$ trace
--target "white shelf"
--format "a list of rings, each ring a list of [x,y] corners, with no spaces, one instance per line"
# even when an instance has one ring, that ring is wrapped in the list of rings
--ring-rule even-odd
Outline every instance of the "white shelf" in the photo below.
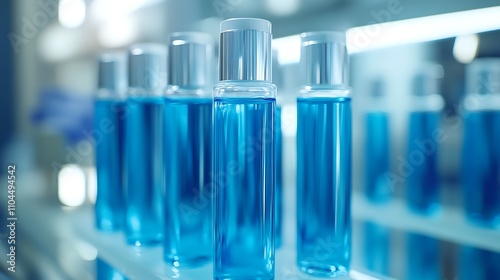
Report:
[[[418,233],[439,239],[465,245],[468,245],[486,250],[500,252],[500,230],[484,228],[473,225],[465,219],[464,213],[460,209],[445,207],[436,215],[432,217],[421,216],[410,212],[403,201],[396,199],[387,204],[378,206],[370,203],[362,196],[358,194],[354,194],[352,204],[353,205],[352,214],[355,219],[366,220],[372,221],[389,228]]]
[[[126,246],[124,236],[120,233],[102,233],[97,231],[94,226],[93,215],[93,208],[88,205],[75,209],[66,210],[56,205],[34,199],[24,199],[22,203],[23,207],[19,207],[18,212],[22,219],[25,232],[32,235],[36,235],[38,241],[47,238],[58,238],[74,244],[85,244],[96,249],[100,258],[121,272],[129,279],[146,279],[150,280],[161,279],[201,280],[206,279],[212,279],[212,265],[208,264],[202,267],[194,269],[177,269],[163,262],[161,246],[149,247]],[[298,280],[321,279],[308,276],[298,270],[295,264],[295,251],[291,248],[283,248],[276,251],[276,280]],[[390,279],[386,277],[372,276],[353,270],[348,277],[336,278],[341,280],[352,279],[363,280]],[[73,248],[78,249],[78,245]]]

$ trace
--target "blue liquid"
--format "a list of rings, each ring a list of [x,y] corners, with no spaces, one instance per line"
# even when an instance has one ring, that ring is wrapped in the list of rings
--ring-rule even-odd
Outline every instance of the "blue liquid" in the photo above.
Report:
[[[165,161],[165,219],[164,248],[165,260],[175,266],[185,265],[190,266],[199,265],[210,260],[212,252],[211,187],[211,180],[210,176],[212,156],[212,98],[199,98],[195,99],[177,98],[166,99],[164,116],[165,124],[164,137]]]
[[[465,211],[468,218],[475,223],[485,226],[500,227],[500,112],[496,111],[476,111],[467,113],[465,120],[462,160],[462,178],[464,190],[464,197]]]
[[[500,279],[500,253],[482,250],[480,249],[465,246],[461,248],[460,256],[459,275],[459,279],[468,279],[483,280]]]
[[[389,245],[390,245],[390,236],[389,229],[380,225],[376,224],[372,222],[366,222],[364,225],[364,259],[365,267],[369,270],[377,273],[383,275],[389,275],[389,253],[391,249]]]
[[[350,98],[341,97],[337,98],[298,98],[297,157],[297,259],[299,267],[302,271],[320,276],[338,276],[347,274],[350,266],[351,220],[350,208],[351,198],[351,113]]]
[[[127,211],[126,222],[126,239],[129,244],[142,245],[154,244],[160,241],[162,234],[162,188],[163,184],[162,145],[162,131],[163,107],[164,99],[159,97],[129,97],[127,101],[126,132],[127,189],[126,196]]]
[[[125,107],[124,102],[116,99],[99,99],[95,101],[94,123],[93,134],[95,143],[96,159],[97,185],[97,194],[95,208],[96,226],[99,230],[108,231],[113,231],[122,229],[125,222],[124,185],[123,179],[125,166],[123,154],[124,148],[124,113]]]
[[[407,280],[442,280],[440,266],[440,245],[438,240],[422,235],[409,233],[407,237]]]
[[[282,208],[282,197],[283,189],[282,185],[283,179],[282,177],[283,175],[282,152],[283,154],[281,123],[281,107],[276,107],[275,132],[275,150],[276,154],[275,158],[276,164],[275,179],[276,177],[275,192],[275,246],[276,248],[281,246],[282,238],[282,219],[283,215]]]
[[[96,273],[96,279],[99,280],[126,280],[126,277],[108,264],[100,259],[96,259],[96,264],[97,268]]]
[[[215,98],[214,109],[214,194],[215,244],[214,279],[274,279],[274,173],[275,169],[274,130],[275,98]]]
[[[438,169],[438,144],[436,140],[436,132],[439,129],[440,111],[419,111],[410,113],[408,152],[405,164],[405,170],[408,171],[406,198],[410,209],[416,213],[425,214],[434,214],[440,207],[440,195]]]
[[[389,154],[389,147],[390,143],[389,136],[389,117],[388,113],[382,112],[368,112],[365,117],[366,130],[365,141],[365,151],[366,155],[365,162],[365,194],[368,199],[375,203],[383,203],[389,201],[391,197],[391,187],[385,175],[390,171]]]

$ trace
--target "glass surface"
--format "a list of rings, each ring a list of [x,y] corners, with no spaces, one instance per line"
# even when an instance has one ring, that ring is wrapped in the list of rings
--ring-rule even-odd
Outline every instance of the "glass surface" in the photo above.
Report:
[[[176,266],[195,266],[209,261],[212,254],[212,218],[211,192],[212,144],[212,98],[166,98],[164,115],[165,193],[165,215],[164,252],[166,261]]]
[[[126,225],[126,237],[128,243],[138,245],[159,243],[162,235],[162,190],[163,184],[162,141],[163,97],[129,97],[127,101],[126,132],[126,150],[127,172],[126,202],[127,208]]]
[[[351,218],[350,214],[351,188],[351,111],[350,98],[344,97],[310,97],[297,99],[298,113],[297,142],[297,260],[300,269],[305,272],[321,276],[338,276],[347,274],[350,266]]]
[[[275,153],[274,148],[275,98],[238,98],[216,97],[214,101],[214,198],[215,240],[214,279],[274,279],[274,173],[275,165],[274,161]]]
[[[93,136],[95,143],[97,184],[97,192],[95,208],[96,226],[99,230],[108,231],[113,231],[122,229],[125,222],[124,187],[124,182],[123,178],[125,170],[125,166],[123,154],[124,150],[124,131],[125,103],[117,99],[97,99],[95,103]]]

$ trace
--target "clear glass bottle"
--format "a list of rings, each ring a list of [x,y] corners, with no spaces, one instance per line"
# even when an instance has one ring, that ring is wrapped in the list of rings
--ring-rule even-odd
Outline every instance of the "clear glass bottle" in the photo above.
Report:
[[[466,67],[467,96],[464,101],[464,136],[462,152],[462,180],[465,211],[467,218],[476,224],[488,227],[500,227],[500,58],[478,58]]]
[[[99,230],[106,231],[122,230],[125,222],[124,187],[124,183],[123,179],[125,170],[125,164],[123,156],[124,144],[124,117],[125,103],[124,96],[127,84],[126,79],[126,54],[119,52],[102,54],[99,58],[98,75],[98,88],[97,95],[95,99],[94,118],[94,125],[93,132],[95,144],[96,171],[97,179],[97,192],[95,208],[95,218],[96,226]]]
[[[443,98],[439,95],[440,87],[440,82],[444,75],[444,71],[441,65],[435,64],[427,64],[418,72],[413,81],[412,106],[409,118],[409,133],[407,151],[407,156],[403,163],[407,172],[406,181],[406,198],[409,208],[416,213],[426,215],[431,215],[437,213],[441,206],[440,199],[440,183],[438,171],[438,146],[441,141],[439,130],[441,114],[444,104]]]
[[[365,195],[370,202],[375,203],[383,203],[388,202],[391,198],[391,187],[389,181],[386,177],[390,169],[390,153],[389,116],[385,102],[385,92],[383,80],[377,78],[372,85],[372,92],[369,101],[369,108],[365,113]]]
[[[203,264],[210,260],[212,253],[212,216],[210,187],[211,181],[210,174],[212,166],[212,111],[211,72],[213,60],[213,40],[209,34],[192,32],[180,32],[170,35],[168,47],[169,54],[168,65],[168,87],[165,97],[164,124],[165,186],[164,255],[165,260],[175,266],[194,266]]]
[[[162,220],[163,205],[162,201],[163,177],[164,168],[163,163],[163,143],[162,139],[163,133],[163,120],[164,98],[161,94],[165,87],[166,50],[164,46],[156,44],[142,44],[129,47],[129,87],[126,111],[126,136],[125,140],[126,144],[125,155],[127,164],[126,197],[127,212],[126,221],[126,239],[129,244],[142,245],[156,244],[161,241],[162,231]]]
[[[319,276],[334,277],[347,274],[350,266],[351,244],[351,107],[350,89],[348,85],[348,59],[344,34],[337,32],[313,32],[302,34],[301,64],[306,78],[305,88],[301,92],[297,100],[297,260],[299,268],[304,272]]]
[[[220,47],[219,82],[214,90],[214,215],[215,244],[214,279],[274,279],[274,190],[275,154],[274,147],[276,88],[271,82],[271,23],[265,20],[248,18],[238,18],[221,21]]]

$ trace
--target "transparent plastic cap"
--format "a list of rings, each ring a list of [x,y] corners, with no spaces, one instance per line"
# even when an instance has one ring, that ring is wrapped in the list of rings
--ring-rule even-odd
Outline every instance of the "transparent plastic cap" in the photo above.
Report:
[[[444,68],[439,64],[431,63],[427,63],[419,69],[414,77],[413,82],[413,90],[412,94],[417,96],[421,96],[435,94],[440,94],[441,81],[444,76]]]
[[[326,31],[320,32],[309,32],[301,34],[301,68],[302,68],[306,86],[321,85],[326,85],[348,87],[348,56],[346,46],[345,34],[340,32]]]
[[[162,44],[148,43],[144,43],[131,46],[129,49],[128,57],[129,63],[128,71],[129,83],[129,88],[154,92],[163,90],[165,86],[166,74],[166,49]]]
[[[169,39],[168,50],[169,54],[168,65],[168,84],[185,88],[204,88],[212,85],[213,53],[213,39],[209,34],[196,32],[178,32],[172,34]]]
[[[99,56],[98,67],[98,89],[108,90],[113,93],[119,95],[123,94],[125,91],[127,86],[126,65],[126,52],[111,52],[109,53],[104,53]]]
[[[222,21],[220,26],[221,30],[220,37],[219,68],[219,81],[237,80],[253,81],[272,81],[271,69],[272,53],[271,44],[272,40],[271,23],[267,20],[252,18],[235,18]]]
[[[477,58],[471,63],[467,65],[466,70],[466,75],[467,93],[474,94],[487,94],[500,93],[500,58]]]

